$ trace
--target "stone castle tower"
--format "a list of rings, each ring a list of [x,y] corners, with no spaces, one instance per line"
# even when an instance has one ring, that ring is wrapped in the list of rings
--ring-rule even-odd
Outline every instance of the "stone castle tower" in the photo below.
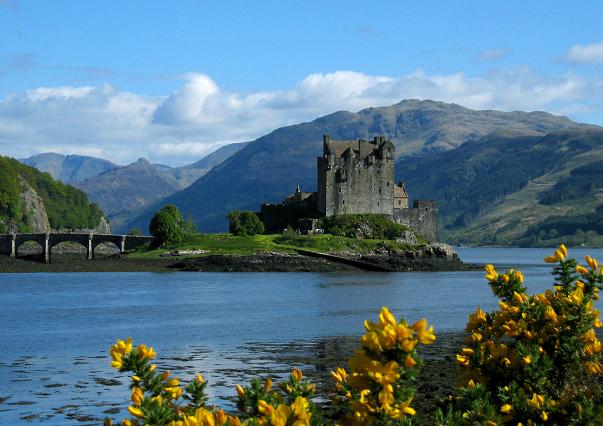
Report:
[[[357,140],[352,141],[344,140],[333,140],[326,134],[323,138],[323,156],[317,158],[318,185],[317,209],[324,217],[339,214],[367,213],[393,215],[393,210],[396,205],[400,207],[408,207],[408,197],[404,188],[394,184],[394,173],[395,147],[390,141],[381,136],[375,137],[373,141]],[[406,195],[406,200],[401,199]]]

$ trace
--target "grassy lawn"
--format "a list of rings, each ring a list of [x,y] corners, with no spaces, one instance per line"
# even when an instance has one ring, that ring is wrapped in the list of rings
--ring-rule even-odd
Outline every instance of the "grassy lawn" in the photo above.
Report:
[[[204,255],[215,254],[226,254],[247,255],[256,253],[273,251],[280,252],[294,252],[298,249],[302,249],[326,253],[367,253],[379,247],[385,246],[394,249],[408,249],[413,247],[390,240],[365,240],[330,235],[326,234],[311,236],[274,234],[275,235],[261,235],[242,237],[234,236],[230,234],[197,234],[190,237],[185,241],[177,245],[162,247],[154,250],[142,249],[131,254],[131,257],[151,258],[175,250],[194,250],[199,249],[209,251]],[[194,257],[199,255],[190,255]]]

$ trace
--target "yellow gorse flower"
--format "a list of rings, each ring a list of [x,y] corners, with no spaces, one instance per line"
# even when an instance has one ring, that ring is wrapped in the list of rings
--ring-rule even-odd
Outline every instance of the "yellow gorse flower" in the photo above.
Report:
[[[494,281],[498,279],[498,274],[492,264],[489,264],[485,266],[486,274],[486,279],[489,281]]]
[[[556,250],[552,256],[548,256],[543,260],[547,263],[556,263],[563,260],[567,257],[568,252],[567,249],[564,244],[561,244],[557,250]]]
[[[598,264],[597,260],[587,255],[586,257],[585,255],[585,260],[586,262],[593,271],[596,271]]]
[[[121,369],[123,365],[123,356],[131,354],[133,347],[132,342],[132,338],[130,337],[125,340],[118,340],[110,349],[110,354],[112,359],[111,366],[117,369]]]
[[[135,406],[139,406],[141,405],[144,398],[143,392],[141,388],[137,387],[133,387],[132,392],[131,399]]]

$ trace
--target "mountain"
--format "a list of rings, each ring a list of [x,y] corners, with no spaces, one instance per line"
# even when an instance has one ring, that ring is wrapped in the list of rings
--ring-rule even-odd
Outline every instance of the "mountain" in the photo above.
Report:
[[[101,210],[94,204],[90,204],[86,194],[75,188],[57,181],[49,173],[43,173],[35,168],[25,165],[14,159],[7,157],[0,157],[0,233],[11,232],[48,232],[52,229],[56,230],[65,229],[91,229],[95,228],[103,232],[111,232]]]
[[[189,186],[198,179],[214,167],[221,163],[248,144],[249,142],[234,143],[223,146],[214,151],[193,164],[175,168],[163,165],[155,164],[161,171],[175,178],[179,189],[183,189]]]
[[[502,130],[519,134],[536,136],[555,131],[591,127],[543,112],[529,112],[474,111],[458,105],[432,101],[407,100],[388,107],[370,108],[357,112],[337,112],[306,123],[281,128],[255,140],[214,168],[189,187],[153,205],[130,224],[145,228],[153,212],[162,205],[170,203],[176,204],[184,213],[192,215],[200,229],[207,231],[222,231],[226,229],[226,214],[233,209],[257,210],[262,202],[279,202],[299,184],[304,190],[313,191],[316,187],[316,157],[322,154],[322,135],[328,133],[335,139],[347,139],[370,138],[376,135],[386,136],[395,144],[397,156],[403,157],[426,156],[450,150],[469,142],[476,141],[493,132]]]
[[[251,142],[243,142],[239,143],[234,143],[226,145],[221,147],[204,157],[200,160],[190,165],[181,168],[188,169],[193,168],[209,170],[218,165],[236,153],[249,144]]]
[[[66,183],[70,183],[84,180],[101,174],[118,166],[107,160],[87,156],[71,155],[64,156],[64,155],[53,153],[44,153],[19,160],[23,163],[36,168],[41,171],[50,173],[54,178]]]
[[[563,242],[571,244],[603,244],[603,128],[562,130],[542,136],[520,136],[499,132],[491,134],[479,140],[466,143],[453,150],[417,158],[400,158],[395,165],[397,178],[404,180],[412,198],[429,198],[438,200],[443,239],[450,242],[467,243],[529,245],[553,245]]]
[[[102,174],[83,181],[74,183],[75,186],[83,191],[108,214],[109,219],[114,227],[119,225],[133,211],[140,209],[181,189],[178,180],[168,173],[162,171],[145,159],[141,158],[139,160],[128,165],[109,170]]]

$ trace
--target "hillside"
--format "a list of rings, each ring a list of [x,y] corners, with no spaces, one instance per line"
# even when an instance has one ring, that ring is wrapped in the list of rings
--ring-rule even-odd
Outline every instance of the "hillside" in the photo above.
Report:
[[[156,165],[163,172],[173,177],[176,181],[177,189],[183,189],[189,186],[198,179],[214,167],[221,163],[247,145],[248,141],[241,143],[233,143],[221,147],[194,163],[187,165],[173,168],[168,166]]]
[[[420,158],[398,160],[396,165],[397,177],[405,182],[412,198],[433,198],[439,201],[443,238],[450,242],[467,243],[527,245],[554,245],[561,241],[572,244],[603,244],[603,138],[603,129],[554,132],[544,136],[514,136],[502,133],[492,134],[480,140],[467,143],[454,150]]]
[[[48,173],[43,173],[32,167],[25,165],[14,159],[6,157],[0,157],[0,232],[47,232],[51,229],[91,229],[100,225],[103,221],[103,212],[94,204],[90,204],[86,194],[75,188],[57,181]]]
[[[541,112],[519,112],[475,111],[457,105],[431,101],[406,100],[392,106],[366,109],[357,113],[337,112],[306,123],[280,128],[252,142],[202,177],[188,188],[169,197],[152,206],[131,222],[129,226],[146,227],[153,212],[163,204],[174,203],[186,214],[191,214],[200,228],[205,231],[221,231],[226,229],[226,213],[234,208],[257,210],[261,202],[277,202],[294,190],[296,184],[300,184],[303,190],[316,190],[316,157],[322,154],[322,135],[328,133],[335,139],[369,138],[375,135],[385,135],[395,144],[398,156],[425,155],[449,150],[468,142],[475,141],[494,131],[504,130],[526,135],[541,135],[553,131],[586,127],[568,119]]]
[[[44,153],[19,160],[23,163],[36,168],[41,171],[50,173],[54,178],[66,183],[71,183],[81,181],[101,174],[118,166],[110,161],[94,157],[75,155],[64,155],[53,153]]]

